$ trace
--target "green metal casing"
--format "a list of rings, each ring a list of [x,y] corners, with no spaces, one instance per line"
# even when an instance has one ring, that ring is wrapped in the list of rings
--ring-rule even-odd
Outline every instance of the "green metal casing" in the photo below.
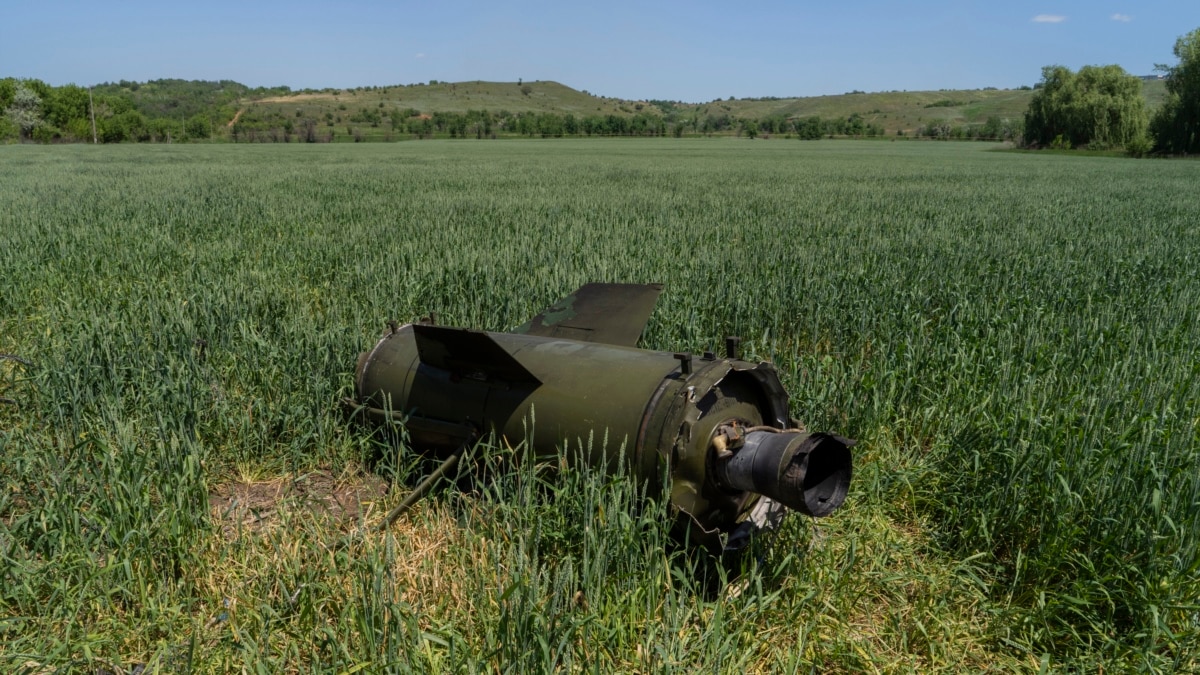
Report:
[[[653,491],[669,485],[671,504],[701,528],[693,538],[716,537],[732,528],[753,505],[759,495],[719,489],[708,476],[709,441],[715,426],[732,418],[782,429],[789,426],[787,396],[772,366],[725,358],[700,358],[615,345],[522,334],[490,333],[412,323],[387,332],[370,352],[361,355],[356,376],[357,402],[369,415],[404,418],[413,446],[447,455],[473,434],[497,433],[510,443],[529,442],[538,456],[558,458],[566,447],[591,450],[586,462],[611,472],[622,470],[622,460]]]

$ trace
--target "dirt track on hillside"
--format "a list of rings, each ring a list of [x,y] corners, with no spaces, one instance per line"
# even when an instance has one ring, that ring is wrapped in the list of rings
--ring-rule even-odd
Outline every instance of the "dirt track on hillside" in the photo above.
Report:
[[[328,100],[333,99],[336,95],[323,93],[308,93],[304,94],[298,94],[294,95],[269,97],[257,100],[258,103],[282,103],[322,99]]]

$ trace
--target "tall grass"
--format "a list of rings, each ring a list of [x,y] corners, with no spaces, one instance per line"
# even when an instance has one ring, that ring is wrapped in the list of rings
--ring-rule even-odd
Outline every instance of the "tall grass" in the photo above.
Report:
[[[1200,598],[1200,328],[1200,209],[1187,163],[1002,154],[954,144],[803,144],[665,140],[402,144],[384,146],[8,148],[0,157],[0,350],[30,362],[0,361],[0,426],[0,668],[150,667],[168,671],[436,671],[904,670],[1069,667],[1196,669]],[[507,330],[588,280],[666,283],[643,342],[650,348],[704,350],[737,333],[750,357],[774,360],[804,422],[861,439],[848,505],[818,525],[796,518],[742,567],[727,571],[667,543],[660,505],[638,507],[640,486],[578,468],[544,475],[498,438],[477,453],[493,469],[466,493],[442,489],[385,535],[362,534],[400,494],[387,495],[358,521],[333,520],[286,500],[254,526],[232,527],[205,495],[222,484],[323,471],[350,483],[382,449],[375,437],[345,423],[338,409],[356,358],[389,319],[410,320],[435,310],[444,324]],[[390,468],[402,488],[418,479],[423,466],[405,458]]]

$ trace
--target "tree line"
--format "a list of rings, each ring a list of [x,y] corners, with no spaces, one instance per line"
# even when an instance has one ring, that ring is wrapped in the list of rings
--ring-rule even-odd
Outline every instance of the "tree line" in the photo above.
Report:
[[[640,112],[630,115],[576,115],[572,113],[471,110],[464,112],[435,112],[424,114],[413,108],[386,108],[381,105],[343,114],[327,112],[320,118],[300,117],[294,120],[279,112],[264,109],[245,112],[231,127],[229,138],[235,142],[328,142],[337,137],[352,137],[356,140],[367,140],[367,130],[348,124],[367,125],[394,140],[401,135],[416,139],[443,138],[495,139],[502,136],[551,138],[574,137],[653,137],[693,135],[737,135],[752,138],[774,134],[806,139],[815,139],[842,136],[873,137],[885,135],[883,127],[867,121],[858,113],[842,118],[768,116],[761,118],[736,118],[726,114],[679,116]]]
[[[695,135],[782,136],[805,140],[838,137],[883,137],[886,130],[857,112],[845,117],[767,115],[759,118],[736,117],[726,112],[703,114],[653,102],[650,109],[625,115],[473,110],[424,113],[412,108],[362,107],[352,112],[341,104],[338,110],[307,117],[300,109],[291,117],[278,108],[242,105],[244,100],[289,93],[288,87],[251,89],[234,81],[207,82],[176,80],[105,83],[88,89],[75,85],[53,87],[37,79],[0,79],[0,139],[40,142],[178,142],[219,138],[239,142],[326,142],[344,140],[529,137],[650,137]],[[926,136],[954,138],[974,137],[975,132],[931,127]]]
[[[1140,78],[1130,75],[1117,65],[1085,66],[1076,72],[1062,66],[1046,66],[1025,115],[1024,135],[1027,146],[1068,149],[1086,147],[1092,149],[1122,148],[1132,156],[1153,152],[1164,154],[1188,154],[1200,151],[1200,28],[1177,40],[1173,51],[1179,62],[1173,66],[1161,65],[1157,67],[1165,76],[1167,99],[1152,117],[1148,114]]]
[[[839,137],[883,137],[885,128],[857,113],[842,117],[768,115],[756,118],[739,117],[726,113],[684,112],[672,105],[654,105],[660,112],[640,111],[630,115],[470,110],[463,112],[438,111],[426,114],[412,108],[362,107],[352,112],[345,107],[313,117],[296,110],[295,117],[266,106],[238,107],[243,99],[288,92],[287,88],[253,90],[232,81],[208,82],[161,80],[142,84],[122,81],[86,89],[75,85],[51,87],[40,80],[0,79],[0,138],[40,142],[168,142],[225,138],[235,142],[328,142],[339,139],[415,138],[580,137],[636,137],[736,135],[750,138],[780,136],[809,140]],[[938,138],[1007,138],[1012,136],[1011,121],[996,118],[979,127],[952,127],[933,123],[916,134]]]
[[[941,140],[969,140],[1017,142],[1022,139],[1023,129],[1022,120],[1008,119],[993,115],[988,117],[983,125],[955,125],[946,120],[932,121],[919,128],[915,132],[918,136]]]
[[[290,93],[289,87],[252,89],[233,81],[204,82],[177,80],[105,83],[88,89],[74,84],[54,87],[36,79],[0,78],[0,140],[43,142],[166,142],[224,138],[237,142],[320,142],[348,136],[357,141],[378,138],[496,138],[502,136],[537,137],[736,135],[750,137],[780,135],[804,140],[833,137],[880,137],[885,130],[859,113],[833,118],[774,114],[756,118],[684,110],[670,102],[651,101],[652,110],[623,115],[540,112],[479,111],[422,113],[412,108],[363,107],[352,113],[343,105],[318,117],[307,117],[298,109],[293,117],[264,106],[240,108],[242,101]],[[956,126],[944,121],[931,122],[915,131],[916,135],[940,139],[1022,140],[1028,147],[1073,148],[1123,148],[1132,155],[1200,153],[1200,33],[1198,29],[1178,39],[1173,50],[1178,64],[1158,66],[1166,80],[1167,98],[1153,116],[1149,115],[1139,79],[1117,66],[1085,66],[1076,72],[1061,66],[1046,66],[1022,121],[991,117],[982,125]],[[948,100],[930,106],[956,103]]]
[[[97,85],[91,89],[72,84],[55,87],[37,79],[0,78],[0,141],[15,140],[43,142],[163,142],[204,139],[212,137],[218,120],[232,118],[241,99],[290,93],[287,87],[251,88],[229,80],[210,82],[167,79],[142,83],[122,81]]]

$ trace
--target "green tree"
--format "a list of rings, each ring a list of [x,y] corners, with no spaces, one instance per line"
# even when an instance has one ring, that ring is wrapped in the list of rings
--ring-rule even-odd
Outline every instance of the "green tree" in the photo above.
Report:
[[[1156,151],[1170,153],[1200,153],[1200,28],[1176,40],[1174,53],[1180,62],[1174,66],[1158,66],[1166,75],[1167,98],[1154,117],[1152,129]]]
[[[797,137],[802,140],[817,140],[823,137],[823,124],[820,116],[811,116],[800,121],[796,125]]]
[[[42,104],[42,99],[26,81],[18,81],[15,85],[12,96],[11,102],[6,111],[6,116],[17,129],[21,137],[25,139],[32,139],[35,129],[43,123],[41,110]]]
[[[0,115],[0,142],[18,138],[18,130],[12,123],[7,116]]]
[[[188,137],[192,139],[201,139],[208,138],[210,134],[210,121],[208,117],[199,113],[187,120],[185,127],[185,132]]]
[[[176,121],[165,118],[153,118],[148,125],[152,139],[161,142],[170,142],[183,137],[182,126]]]
[[[143,115],[135,110],[129,110],[106,117],[98,122],[98,134],[103,143],[117,143],[125,141],[145,141],[150,139],[151,132]]]
[[[561,137],[564,133],[564,126],[563,119],[555,113],[546,112],[538,115],[536,123],[538,131],[543,138],[554,137]]]
[[[1002,127],[1003,123],[1000,117],[994,115],[988,117],[986,121],[979,130],[979,137],[983,139],[999,139],[1002,135]]]
[[[1015,120],[1007,119],[1003,120],[1001,131],[1001,136],[1004,140],[1016,143],[1022,143],[1023,139],[1023,125],[1024,123],[1022,117]]]
[[[1025,139],[1028,144],[1043,146],[1048,145],[1059,137],[1075,146],[1121,146],[1144,139],[1148,126],[1148,118],[1140,80],[1115,65],[1102,66],[1084,66],[1077,74],[1062,66],[1044,67],[1042,80],[1031,99],[1025,118]]]
[[[848,135],[855,136],[860,136],[864,134],[865,130],[865,125],[864,118],[857,112],[851,115],[847,120],[845,131]]]
[[[86,121],[89,117],[88,89],[70,84],[52,90],[50,94],[44,101],[44,117],[49,124],[64,129],[68,128],[72,121],[82,119]]]
[[[18,130],[6,113],[12,102],[16,88],[17,80],[10,78],[0,78],[0,141],[16,138],[18,135]]]
[[[18,81],[14,78],[9,77],[0,79],[0,110],[7,110],[12,103]]]

